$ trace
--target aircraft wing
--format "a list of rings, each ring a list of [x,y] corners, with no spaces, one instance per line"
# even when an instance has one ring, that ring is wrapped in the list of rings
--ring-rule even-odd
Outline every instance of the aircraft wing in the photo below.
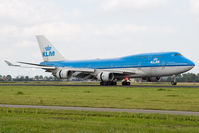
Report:
[[[25,62],[17,62],[19,63],[28,65],[39,66],[46,66],[44,65],[38,64]]]
[[[115,74],[116,77],[120,76],[133,75],[137,73],[131,71],[117,70],[112,69],[114,70],[105,70],[97,69],[99,70],[93,69],[81,69],[77,68],[79,69],[74,70],[76,69],[72,69],[70,70],[74,71],[73,76],[77,78],[79,78],[85,80],[89,79],[94,80],[96,79],[96,74],[100,73],[101,72],[105,72],[103,71],[109,72]],[[97,73],[94,71],[98,71]]]
[[[85,80],[88,79],[96,79],[96,76],[98,73],[106,71],[114,74],[117,76],[132,75],[137,73],[131,71],[125,70],[112,69],[108,70],[98,69],[80,68],[69,68],[65,67],[65,69],[69,69],[69,70],[74,72],[73,75],[75,77],[80,78]],[[58,68],[56,67],[43,65],[39,64],[24,62],[19,62],[17,63],[23,64],[25,65],[17,65],[10,62],[6,60],[5,61],[8,66],[9,66],[25,68],[30,68],[43,69],[47,71],[45,72],[52,72],[56,70]],[[95,72],[98,71],[97,73]]]
[[[24,68],[32,68],[43,69],[47,71],[48,72],[50,72],[57,69],[57,67],[52,66],[48,66],[39,64],[24,62],[18,62],[16,63],[25,64],[25,66],[23,65],[16,65],[6,60],[5,59],[5,63],[9,66],[19,67]],[[74,72],[79,72],[87,74],[93,73],[94,71],[94,69],[80,68],[67,68],[69,69]],[[68,67],[64,67],[66,68]]]
[[[42,69],[49,70],[53,70],[57,69],[55,67],[40,65],[41,64],[37,64],[22,62],[17,62],[20,63],[30,65],[30,66],[16,65],[6,60],[5,59],[5,63],[9,66],[17,67],[26,68],[33,68]]]
[[[14,66],[19,67],[21,65],[15,65],[10,62],[6,60],[5,59],[5,63],[9,66]]]

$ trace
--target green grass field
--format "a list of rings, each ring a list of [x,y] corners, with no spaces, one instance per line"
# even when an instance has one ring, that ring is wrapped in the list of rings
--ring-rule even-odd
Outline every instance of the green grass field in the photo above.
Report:
[[[126,108],[149,109],[172,110],[199,111],[199,88],[151,88],[137,87],[139,88],[131,87],[99,87],[93,86],[89,87],[85,86],[81,87],[77,86],[76,87],[64,86],[62,87],[44,86],[0,86],[0,104],[16,104],[39,105],[45,105],[68,106],[72,106],[95,107],[101,107],[122,108]]]
[[[122,113],[100,112],[73,111],[59,110],[53,110],[31,109],[24,109],[4,108],[0,108],[0,133],[61,133],[199,133],[199,117],[189,116],[160,115],[158,114],[142,114]]]
[[[4,108],[0,108],[0,133],[52,133],[119,133],[199,133],[199,116],[183,116],[171,115],[149,114],[127,113],[100,112],[82,111],[53,110],[37,109],[26,109]],[[151,87],[115,87],[85,86],[42,86],[0,86],[0,104],[15,104],[38,105],[74,106],[95,107],[127,108],[149,109],[176,110],[199,111],[199,88],[165,88],[157,87],[159,88]],[[144,85],[169,85],[168,83],[148,84]],[[60,82],[56,84],[70,84],[66,83]],[[180,85],[193,85],[185,83]],[[85,85],[89,83],[77,83]],[[42,83],[43,85],[43,82],[39,82],[35,84]],[[32,84],[28,82],[24,84]],[[53,84],[47,82],[46,84]],[[95,82],[90,84],[96,84]]]

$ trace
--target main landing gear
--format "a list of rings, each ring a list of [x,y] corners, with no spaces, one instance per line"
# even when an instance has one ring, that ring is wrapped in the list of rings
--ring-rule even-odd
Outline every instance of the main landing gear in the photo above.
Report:
[[[130,82],[124,81],[122,83],[123,86],[130,86],[132,84]]]
[[[176,84],[177,86],[177,79],[176,81],[177,76],[175,75],[173,75],[172,78],[171,85],[175,86]]]
[[[116,86],[117,84],[117,82],[115,81],[101,81],[100,84],[102,86]],[[129,82],[129,78],[125,78],[123,82],[122,81],[122,86],[129,86],[132,84]]]
[[[122,86],[130,86],[132,84],[129,82],[129,78],[125,78],[123,82],[122,81]]]
[[[100,84],[102,86],[113,86],[117,85],[117,82],[113,81],[101,81]]]

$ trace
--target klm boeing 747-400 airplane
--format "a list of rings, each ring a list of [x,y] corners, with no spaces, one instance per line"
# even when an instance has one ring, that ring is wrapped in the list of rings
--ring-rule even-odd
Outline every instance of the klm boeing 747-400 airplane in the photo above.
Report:
[[[182,55],[178,52],[170,52],[156,53],[140,54],[123,57],[119,58],[107,59],[88,60],[78,61],[70,61],[66,60],[44,36],[38,35],[36,37],[39,44],[42,55],[44,61],[39,64],[30,63],[24,62],[18,62],[22,64],[31,65],[30,68],[40,68],[46,70],[46,72],[50,72],[58,78],[63,79],[70,79],[73,77],[84,79],[100,80],[100,85],[116,85],[118,81],[122,81],[122,85],[130,85],[129,78],[141,78],[147,81],[152,82],[157,81],[163,76],[173,76],[171,84],[174,85],[177,85],[176,78],[177,75],[188,71],[192,69],[195,65],[193,62]],[[22,67],[26,67],[28,66],[15,65],[7,61],[6,62],[9,66]]]

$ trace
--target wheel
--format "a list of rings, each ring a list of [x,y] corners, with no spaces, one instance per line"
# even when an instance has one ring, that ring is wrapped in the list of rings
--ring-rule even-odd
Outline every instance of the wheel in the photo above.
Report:
[[[127,82],[126,85],[130,86],[131,83],[129,82]]]
[[[105,86],[109,85],[109,82],[104,82],[104,86]]]
[[[126,81],[124,81],[123,83],[122,81],[122,86],[126,85]]]
[[[115,85],[113,86],[117,85],[117,82],[113,82],[115,81],[111,82],[111,85]]]
[[[173,76],[173,80],[171,81],[171,85],[175,86],[176,84],[177,86],[177,80],[176,82],[177,75],[173,75],[172,78]]]
[[[103,86],[104,84],[104,82],[100,82],[100,85]]]
[[[100,85],[103,86],[116,85],[117,85],[117,82],[111,81],[106,81],[108,82],[102,81],[101,80]]]
[[[172,85],[174,86],[177,85],[177,82],[172,81],[171,84]]]
[[[105,82],[104,81],[100,82],[101,87],[102,86],[104,86],[108,85],[108,82]]]
[[[130,82],[125,81],[121,83],[123,84],[121,85],[125,86],[129,86],[130,84]]]

